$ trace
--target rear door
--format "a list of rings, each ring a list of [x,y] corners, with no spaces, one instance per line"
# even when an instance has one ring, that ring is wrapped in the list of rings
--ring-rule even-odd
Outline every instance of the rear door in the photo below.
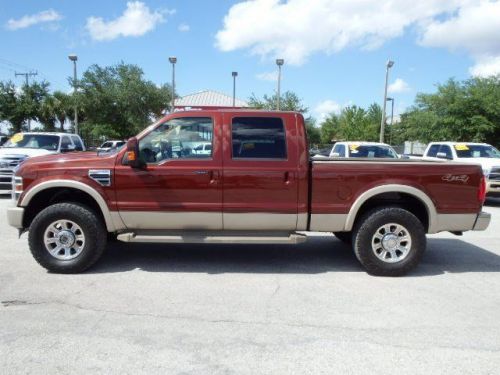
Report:
[[[224,118],[223,155],[224,172],[223,185],[223,225],[225,230],[295,230],[297,226],[298,196],[298,180],[297,129],[295,116],[288,114],[252,114],[247,115],[226,113]]]

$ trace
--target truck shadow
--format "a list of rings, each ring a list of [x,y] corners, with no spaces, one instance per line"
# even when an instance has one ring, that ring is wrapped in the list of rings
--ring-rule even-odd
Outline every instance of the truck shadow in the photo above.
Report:
[[[312,237],[304,244],[294,246],[284,245],[200,245],[174,244],[176,245],[110,243],[104,257],[87,273],[104,273],[125,272],[138,269],[148,272],[188,272],[213,274],[230,273],[280,273],[313,274],[329,272],[364,272],[350,248],[333,237]],[[435,239],[429,238],[428,247],[420,266],[407,277],[433,276],[448,273],[486,272],[500,272],[500,256],[464,241],[457,239]]]

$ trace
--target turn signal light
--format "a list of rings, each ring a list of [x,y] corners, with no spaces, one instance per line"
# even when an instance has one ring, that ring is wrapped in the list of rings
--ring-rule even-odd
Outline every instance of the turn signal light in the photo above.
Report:
[[[127,153],[127,157],[128,161],[135,161],[136,159],[136,153],[133,151],[128,151]]]

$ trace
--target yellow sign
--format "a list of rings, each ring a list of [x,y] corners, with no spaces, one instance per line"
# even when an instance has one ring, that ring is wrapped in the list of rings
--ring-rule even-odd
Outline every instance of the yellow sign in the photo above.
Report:
[[[469,147],[465,144],[456,144],[455,147],[456,150],[461,151],[465,151],[469,150]]]
[[[17,143],[23,140],[24,136],[22,133],[17,133],[11,137],[10,140],[13,143]]]
[[[360,145],[361,144],[350,144],[349,147],[351,151],[354,151],[358,149]]]

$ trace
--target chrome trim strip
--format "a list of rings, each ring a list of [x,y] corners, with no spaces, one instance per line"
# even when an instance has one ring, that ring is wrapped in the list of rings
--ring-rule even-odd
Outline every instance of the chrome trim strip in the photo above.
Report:
[[[115,227],[114,222],[111,216],[110,211],[103,197],[95,189],[84,183],[72,180],[56,179],[40,183],[27,190],[22,200],[19,204],[19,206],[26,207],[34,196],[38,193],[46,189],[56,187],[67,187],[81,190],[87,193],[96,201],[100,208],[103,215],[108,232],[113,232],[120,229],[123,225]]]

